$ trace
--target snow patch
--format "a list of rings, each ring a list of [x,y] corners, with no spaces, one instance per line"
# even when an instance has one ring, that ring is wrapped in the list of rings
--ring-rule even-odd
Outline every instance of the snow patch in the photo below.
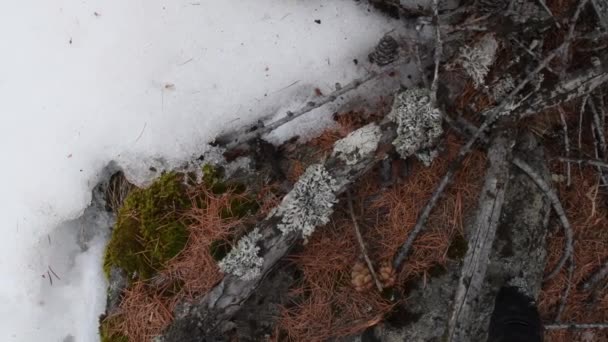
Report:
[[[380,127],[374,123],[372,123],[352,132],[344,138],[337,141],[335,144],[332,156],[336,156],[341,160],[348,165],[353,165],[358,163],[363,158],[365,158],[376,151],[377,147],[382,135]]]
[[[236,247],[231,250],[226,257],[222,259],[219,263],[220,270],[224,273],[232,274],[244,280],[251,280],[257,278],[260,274],[264,259],[258,255],[260,248],[256,245],[262,237],[257,228],[256,228],[245,236],[240,239]]]
[[[433,152],[437,142],[443,133],[441,114],[437,108],[435,108],[431,102],[429,90],[421,88],[413,88],[404,91],[397,95],[394,100],[392,109],[388,116],[391,120],[397,124],[397,137],[393,142],[397,152],[404,159],[414,155],[426,165],[429,166],[437,152]]]
[[[270,215],[275,215],[282,216],[281,222],[278,227],[284,235],[293,232],[300,232],[305,240],[314,232],[316,227],[327,224],[333,211],[334,204],[337,203],[336,193],[340,188],[336,181],[327,171],[322,164],[316,164],[309,167],[294,186],[294,187],[284,198],[280,206]]]

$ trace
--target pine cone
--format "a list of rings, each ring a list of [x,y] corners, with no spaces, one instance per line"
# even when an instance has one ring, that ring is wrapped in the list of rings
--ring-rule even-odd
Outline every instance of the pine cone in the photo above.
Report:
[[[388,35],[382,38],[378,44],[373,52],[369,54],[369,59],[371,63],[374,63],[380,66],[388,65],[397,59],[398,55],[398,51],[399,45],[397,41],[392,37]]]
[[[361,262],[357,262],[353,267],[351,274],[351,280],[352,284],[357,292],[362,292],[367,291],[371,289],[373,285],[372,277],[367,267]]]
[[[382,284],[383,288],[389,288],[394,286],[396,282],[396,275],[395,271],[392,266],[388,263],[383,263],[380,268],[378,276],[380,281]]]

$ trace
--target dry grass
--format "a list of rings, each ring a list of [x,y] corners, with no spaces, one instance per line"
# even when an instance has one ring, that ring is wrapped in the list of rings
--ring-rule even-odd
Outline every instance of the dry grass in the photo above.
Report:
[[[378,323],[395,305],[373,289],[365,292],[357,292],[351,282],[351,269],[361,257],[353,226],[343,200],[329,224],[318,230],[300,252],[289,257],[302,274],[301,282],[292,289],[291,297],[294,302],[283,310],[275,337],[293,341],[320,341],[356,333]],[[378,174],[371,172],[359,181],[354,190],[355,208],[362,234],[374,266],[378,269],[382,263],[390,262],[416,221],[418,213],[431,195],[438,181],[448,168],[449,163],[456,155],[461,144],[454,135],[447,135],[443,154],[428,168],[417,162],[412,166],[412,176],[388,189],[381,188]],[[402,291],[404,282],[419,277],[426,277],[433,266],[445,263],[452,238],[463,233],[464,215],[474,202],[482,182],[478,175],[483,173],[485,162],[483,154],[476,152],[467,158],[462,169],[429,220],[428,229],[419,237],[414,245],[414,252],[401,272],[395,291]]]

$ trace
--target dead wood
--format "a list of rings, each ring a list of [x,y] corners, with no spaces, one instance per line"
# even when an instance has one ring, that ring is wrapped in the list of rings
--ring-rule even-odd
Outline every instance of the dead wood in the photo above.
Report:
[[[241,306],[253,293],[261,282],[272,270],[275,265],[292,247],[301,238],[301,234],[295,231],[283,232],[278,228],[283,218],[280,211],[270,214],[266,219],[256,225],[261,237],[259,244],[260,250],[258,256],[263,258],[263,264],[259,270],[260,276],[251,279],[245,280],[233,275],[226,274],[222,281],[218,284],[206,295],[195,303],[185,304],[175,315],[175,320],[163,336],[161,341],[168,342],[178,341],[183,342],[209,340],[223,336],[224,329],[229,327],[228,320],[239,310]],[[350,184],[371,168],[376,162],[384,157],[383,149],[379,147],[380,152],[369,153],[353,163],[345,163],[340,155],[335,155],[326,160],[323,164],[324,168],[336,184],[334,195],[338,195],[346,190]],[[381,133],[377,146],[385,146],[391,143],[395,136],[394,124],[386,123],[381,125],[379,129]]]
[[[479,197],[477,213],[469,233],[469,245],[460,274],[460,278],[457,287],[448,326],[447,341],[467,341],[471,325],[478,316],[475,306],[481,293],[484,283],[489,260],[504,202],[506,186],[509,177],[511,152],[513,145],[513,136],[512,131],[506,130],[493,139],[488,151],[489,167],[486,173],[484,184]]]

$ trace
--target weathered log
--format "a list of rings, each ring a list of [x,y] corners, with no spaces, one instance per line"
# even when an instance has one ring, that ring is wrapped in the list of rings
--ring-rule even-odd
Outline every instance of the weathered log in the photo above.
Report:
[[[327,178],[319,182],[324,189],[315,189],[313,185],[308,189],[295,185],[293,190],[285,197],[282,204],[263,221],[256,226],[256,241],[259,246],[256,257],[263,260],[258,269],[243,276],[232,274],[226,274],[222,281],[206,295],[195,303],[184,305],[176,314],[174,322],[159,340],[167,342],[178,342],[221,340],[225,323],[235,314],[256,289],[260,283],[272,270],[275,265],[303,235],[304,239],[313,231],[292,229],[292,225],[303,226],[313,229],[317,226],[323,225],[331,212],[331,207],[339,194],[346,190],[351,183],[366,172],[380,159],[384,157],[383,149],[378,147],[389,145],[395,137],[395,126],[388,122],[381,125],[368,125],[360,130],[367,130],[368,134],[358,141],[350,142],[360,144],[350,151],[335,149],[334,154],[323,163],[309,168],[308,174],[313,167]],[[296,204],[304,206],[310,205],[317,212],[314,201],[326,201],[329,207],[324,209],[326,218],[307,217],[310,213],[304,212],[305,216],[299,216],[290,211],[302,195],[311,197]],[[308,176],[305,174],[298,183]],[[307,190],[311,193],[301,193]],[[320,200],[317,196],[324,196]]]
[[[513,132],[509,130],[504,130],[493,140],[488,151],[489,167],[486,173],[483,187],[479,196],[477,214],[469,232],[469,247],[465,255],[448,326],[447,341],[465,341],[470,334],[471,326],[475,322],[478,315],[476,305],[484,285],[488,262],[502,210],[510,168],[511,150],[513,146]]]
[[[506,284],[519,287],[523,292],[536,299],[541,287],[546,257],[545,241],[546,235],[546,215],[550,209],[550,205],[544,194],[527,175],[511,164],[509,172],[511,176],[506,185],[502,210],[493,242],[487,239],[486,245],[491,244],[491,252],[489,258],[476,260],[486,263],[486,273],[475,300],[467,294],[471,320],[465,325],[458,326],[459,341],[486,341],[490,319],[494,306],[494,300],[499,288]],[[464,261],[449,261],[445,269],[439,268],[431,272],[431,278],[414,282],[410,285],[406,301],[398,305],[394,315],[364,334],[371,335],[380,340],[401,340],[414,342],[443,341],[447,336],[450,316]],[[542,150],[532,136],[524,136],[515,148],[514,153],[532,165],[548,180],[549,174],[548,170],[544,164]],[[475,249],[477,244],[474,238],[480,236],[473,233],[479,216],[489,218],[486,205],[493,206],[496,200],[489,198],[490,204],[480,204],[481,212],[468,221],[468,249]],[[355,341],[355,337],[348,340]]]

